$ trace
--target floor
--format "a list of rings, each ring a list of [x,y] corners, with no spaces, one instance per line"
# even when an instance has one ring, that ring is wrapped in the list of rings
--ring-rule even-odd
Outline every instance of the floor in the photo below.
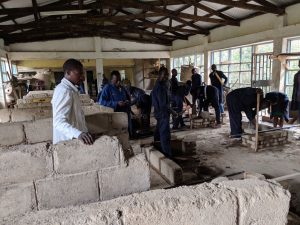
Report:
[[[256,153],[249,148],[243,146],[239,143],[232,144],[228,139],[229,131],[229,123],[225,120],[225,125],[218,129],[206,128],[195,130],[188,130],[172,133],[172,138],[181,138],[191,136],[195,138],[197,145],[194,160],[200,167],[198,168],[210,168],[218,172],[218,176],[223,176],[238,173],[240,177],[231,177],[231,179],[241,178],[243,174],[240,172],[247,172],[263,174],[268,178],[273,178],[290,174],[297,172],[300,172],[300,140],[296,140],[300,135],[300,128],[294,128],[295,134],[290,136],[290,143],[283,146],[264,149]],[[292,195],[291,206],[291,210],[299,215],[300,215],[300,178],[299,176],[285,182],[284,181],[284,186],[289,189]],[[169,185],[154,171],[152,171],[152,188],[163,188]],[[184,172],[185,179],[190,181],[195,178],[191,174]]]

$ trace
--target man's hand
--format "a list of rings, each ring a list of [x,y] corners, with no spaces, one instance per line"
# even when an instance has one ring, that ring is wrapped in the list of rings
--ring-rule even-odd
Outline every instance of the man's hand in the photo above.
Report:
[[[263,95],[263,90],[259,88],[257,88],[256,91],[256,93],[261,95],[262,93]]]
[[[123,107],[127,104],[123,101],[119,101],[118,104],[119,107]]]
[[[90,133],[86,132],[82,132],[79,136],[78,139],[84,142],[84,144],[91,145],[94,143],[94,139],[92,135]]]

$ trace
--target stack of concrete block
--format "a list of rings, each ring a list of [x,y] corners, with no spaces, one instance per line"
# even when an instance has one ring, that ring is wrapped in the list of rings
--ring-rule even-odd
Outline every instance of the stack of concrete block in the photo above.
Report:
[[[200,117],[192,118],[191,121],[191,128],[197,129],[201,128],[205,128],[213,126],[215,124],[216,120],[215,116],[209,114],[211,113],[204,111],[200,113]]]
[[[63,142],[53,146],[47,143],[43,143],[31,145],[22,145],[0,148],[0,218],[24,213],[36,210],[64,207],[71,205],[79,205],[98,201],[102,201],[138,192],[145,191],[150,189],[150,176],[149,165],[145,158],[145,154],[139,154],[128,159],[124,157],[124,152],[116,137],[102,136],[91,146],[85,145],[78,140]]]
[[[45,107],[51,107],[51,100],[53,96],[54,91],[52,90],[47,90],[43,91],[33,91],[29,92],[26,96],[23,97],[23,99],[18,99],[15,108],[22,109],[34,108]],[[80,99],[82,106],[89,106],[94,104],[93,100],[91,100],[88,94],[80,94]]]
[[[187,136],[188,137],[180,138],[175,138],[175,137],[171,139],[171,148],[174,154],[177,155],[189,155],[195,153],[196,149],[196,135],[195,137]]]
[[[128,196],[104,202],[77,207],[51,210],[27,214],[25,216],[3,220],[0,224],[5,225],[9,224],[20,225],[28,224],[33,225],[47,225],[60,224],[95,225],[123,224],[130,225],[167,225],[194,225],[198,224],[213,225],[244,225],[248,224],[271,225],[280,225],[287,224],[287,216],[289,211],[290,193],[277,184],[267,181],[248,179],[249,180],[230,181],[226,181],[218,183],[207,183],[194,186],[187,186],[165,190],[156,190]]]
[[[181,167],[173,161],[170,159],[166,157],[161,152],[157,150],[153,147],[144,147],[146,148],[142,148],[142,151],[146,154],[146,158],[149,162],[151,167],[158,173],[169,183],[173,185],[176,184],[181,184],[183,179],[183,171]]]
[[[284,130],[275,130],[277,131],[272,131],[263,133],[259,133],[258,140],[258,149],[261,149],[269,147],[280,146],[285,144],[288,143],[288,131]],[[247,146],[253,149],[255,149],[256,140],[255,133],[251,134],[243,135],[242,137],[242,141],[243,145]]]

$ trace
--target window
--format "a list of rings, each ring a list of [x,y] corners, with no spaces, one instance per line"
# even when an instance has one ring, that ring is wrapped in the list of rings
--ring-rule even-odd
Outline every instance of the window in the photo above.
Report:
[[[211,60],[212,64],[216,64],[218,70],[221,70],[228,78],[228,86],[234,89],[243,87],[247,87],[251,86],[252,55],[255,51],[255,53],[265,53],[273,51],[273,42],[268,42],[270,43],[265,43],[253,45],[237,47],[226,49],[221,50],[213,51],[211,55]]]
[[[125,80],[126,79],[126,75],[125,70],[119,70],[119,72],[121,76],[121,81]]]
[[[293,86],[294,75],[299,71],[298,63],[300,59],[300,37],[297,38],[292,38],[287,40],[287,53],[299,53],[299,56],[294,56],[286,60],[285,79],[285,92],[291,101],[292,98]]]
[[[1,60],[1,71],[3,82],[8,82],[9,80],[8,70],[8,66],[5,60]]]
[[[181,66],[186,65],[192,65],[199,68],[199,73],[204,73],[204,55],[202,54],[194,54],[196,55],[191,55],[175,58],[171,58],[171,69],[175,68],[176,70],[177,68],[178,75],[178,77],[177,75],[179,82],[181,79],[180,80],[181,70]]]

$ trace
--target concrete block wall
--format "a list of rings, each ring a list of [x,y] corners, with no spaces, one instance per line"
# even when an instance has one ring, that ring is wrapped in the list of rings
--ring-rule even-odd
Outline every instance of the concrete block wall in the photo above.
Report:
[[[258,142],[258,149],[261,149],[269,147],[279,146],[288,143],[288,131],[286,130],[277,130],[279,131],[275,131],[264,133],[259,133]],[[251,149],[255,149],[255,147],[256,139],[255,134],[248,134],[242,136],[242,141],[243,145],[244,145],[251,148]]]
[[[20,214],[34,210],[48,209],[73,205],[79,205],[99,201],[111,199],[119,196],[126,195],[137,192],[145,191],[150,189],[150,172],[149,165],[143,154],[136,155],[129,159],[125,159],[123,149],[116,137],[102,136],[93,145],[89,146],[85,145],[78,140],[63,142],[53,146],[47,143],[43,143],[31,145],[22,145],[5,148],[0,148],[0,217],[6,217]]]
[[[254,179],[245,179],[247,180],[227,181],[216,183],[206,183],[194,186],[185,186],[177,188],[165,190],[156,190],[128,196],[94,204],[90,204],[79,207],[66,208],[58,210],[44,211],[29,214],[19,217],[10,218],[4,221],[0,222],[1,225],[8,224],[21,225],[25,224],[38,225],[63,224],[98,225],[120,224],[133,225],[141,224],[146,225],[184,225],[182,224],[195,225],[203,224],[212,225],[244,225],[248,224],[271,225],[283,225],[287,223],[287,215],[289,211],[290,193],[282,188],[279,184],[269,181],[265,181]]]
[[[141,149],[144,153],[146,157],[146,158],[149,162],[151,167],[157,172],[169,183],[173,185],[182,183],[183,177],[183,171],[181,167],[178,164],[171,160],[166,157],[161,152],[157,150],[153,147],[146,147]]]
[[[23,143],[29,143],[31,144],[49,141],[50,143],[53,138],[53,129],[52,118],[46,118],[32,121],[20,122],[16,122],[0,123],[0,146],[4,146],[17,145]],[[87,126],[90,132],[98,136],[103,135],[116,136],[119,138],[124,149],[130,149],[129,138],[127,129],[128,125],[127,120],[127,115],[124,113],[96,113],[98,114],[88,115],[86,117]],[[117,119],[120,119],[120,121],[116,122]]]

